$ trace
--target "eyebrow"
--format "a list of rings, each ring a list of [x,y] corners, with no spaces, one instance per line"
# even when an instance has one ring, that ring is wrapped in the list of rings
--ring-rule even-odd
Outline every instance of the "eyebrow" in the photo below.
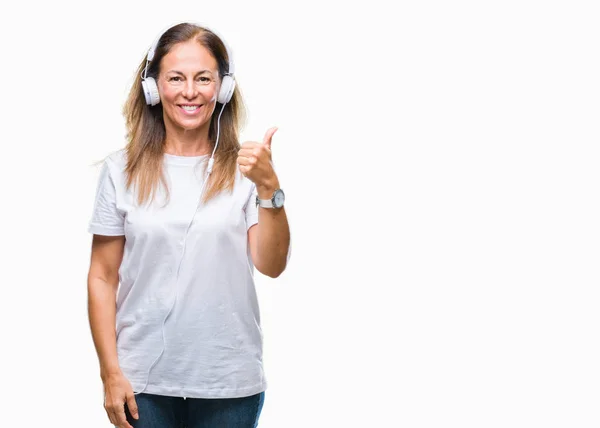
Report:
[[[184,73],[180,71],[176,70],[170,70],[166,72],[169,73],[173,73],[178,74],[184,76]],[[209,73],[212,74],[211,70],[202,70],[198,72],[195,74],[197,75],[205,73]]]

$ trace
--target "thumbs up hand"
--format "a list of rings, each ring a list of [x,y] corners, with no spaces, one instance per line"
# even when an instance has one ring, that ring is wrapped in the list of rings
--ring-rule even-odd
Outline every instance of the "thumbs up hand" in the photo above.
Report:
[[[271,151],[271,147],[273,134],[277,131],[278,127],[271,127],[266,133],[262,142],[247,141],[242,144],[238,154],[237,163],[242,174],[256,184],[257,189],[260,198],[270,198],[275,190],[279,188],[279,184],[278,179],[273,168]]]

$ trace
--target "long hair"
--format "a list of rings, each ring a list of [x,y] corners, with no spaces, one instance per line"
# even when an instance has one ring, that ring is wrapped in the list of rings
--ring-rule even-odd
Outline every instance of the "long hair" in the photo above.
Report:
[[[146,104],[141,83],[141,77],[146,64],[146,55],[138,68],[133,84],[123,108],[123,114],[126,120],[127,142],[125,150],[127,159],[126,170],[127,179],[126,183],[128,190],[132,185],[137,192],[137,202],[141,204],[154,200],[159,182],[164,187],[168,201],[170,195],[163,168],[163,156],[166,137],[162,103],[152,106]],[[206,202],[224,190],[233,191],[237,166],[237,155],[240,148],[239,139],[239,130],[243,125],[246,117],[244,103],[237,84],[232,98],[225,106],[220,119],[219,136],[219,143],[214,156],[214,166],[205,190],[202,200]],[[153,59],[148,66],[147,75],[158,81],[161,60],[176,44],[194,40],[207,49],[215,59],[218,65],[220,81],[229,69],[229,60],[225,46],[220,38],[209,29],[188,23],[181,23],[167,30],[160,38]],[[217,119],[223,105],[217,102],[211,120],[208,136],[211,152],[214,148],[217,132]]]

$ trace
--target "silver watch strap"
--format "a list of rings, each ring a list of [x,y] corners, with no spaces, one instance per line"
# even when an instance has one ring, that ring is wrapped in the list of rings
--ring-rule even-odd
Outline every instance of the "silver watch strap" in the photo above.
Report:
[[[273,208],[273,204],[271,199],[259,199],[259,197],[257,195],[256,201],[256,205],[265,208]]]

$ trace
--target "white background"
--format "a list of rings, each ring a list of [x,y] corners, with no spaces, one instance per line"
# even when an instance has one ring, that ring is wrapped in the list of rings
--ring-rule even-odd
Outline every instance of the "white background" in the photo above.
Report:
[[[600,254],[599,153],[599,15],[591,1],[517,1],[498,2],[456,1],[382,2],[205,2],[201,1],[41,2],[9,3],[0,10],[2,112],[1,235],[1,426],[110,427],[103,403],[98,363],[88,325],[86,280],[92,238],[87,232],[99,169],[91,164],[124,145],[125,129],[121,109],[136,69],[154,38],[168,25],[182,20],[201,21],[221,34],[232,48],[238,82],[250,112],[242,140],[261,140],[268,127],[279,126],[272,145],[275,165],[284,191],[294,245],[291,263],[281,277],[273,280],[256,273],[265,337],[265,364],[269,385],[259,428],[332,427],[528,427],[599,427],[600,374],[598,260]]]

